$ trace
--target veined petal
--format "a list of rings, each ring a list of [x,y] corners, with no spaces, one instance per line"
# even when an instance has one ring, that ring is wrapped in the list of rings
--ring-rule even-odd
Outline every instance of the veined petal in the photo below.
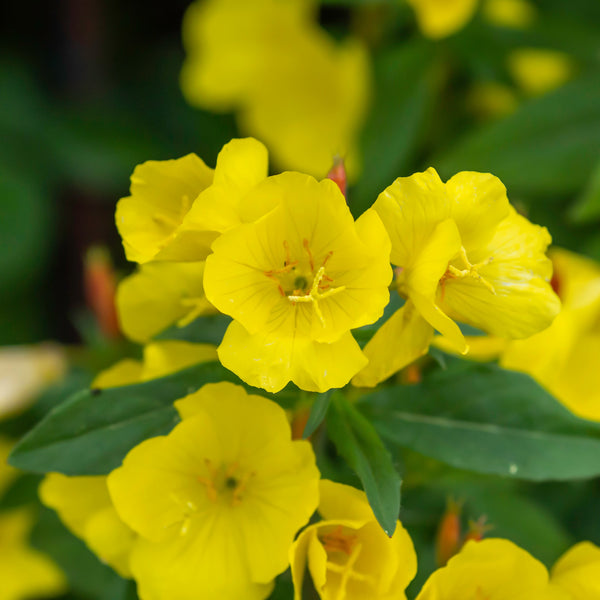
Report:
[[[148,161],[136,167],[131,178],[131,196],[121,199],[117,205],[116,214],[116,224],[121,235],[128,260],[142,263],[156,259],[158,255],[169,243],[195,198],[212,183],[213,171],[194,153],[176,160],[158,161]],[[170,253],[167,259],[174,260],[187,260],[191,249],[186,246]]]
[[[509,202],[504,184],[496,177],[488,173],[470,172],[460,172],[448,180],[446,184],[446,192],[451,200],[451,218],[456,222],[462,243],[468,254],[471,248],[475,249],[487,245],[494,235],[497,227],[509,214]]]
[[[234,321],[230,325],[218,350],[219,357],[223,365],[234,372],[247,383],[274,393],[282,389],[291,380],[302,389],[309,391],[323,392],[329,389],[343,387],[366,363],[366,359],[349,331],[337,341],[330,344],[314,342],[308,338],[296,336],[267,337],[259,332],[253,335],[249,333],[238,323]]]
[[[369,361],[366,367],[353,378],[352,385],[359,387],[373,387],[425,354],[433,337],[433,329],[415,308],[409,300],[402,308],[394,313],[378,330],[365,347],[363,351]]]
[[[445,186],[434,169],[430,167],[427,171],[396,179],[393,184],[380,194],[373,206],[387,229],[392,244],[391,259],[392,264],[405,268],[412,266],[414,260],[431,235],[438,224],[450,217],[450,209]]]
[[[497,336],[519,339],[527,337],[549,326],[560,310],[560,302],[549,283],[552,266],[544,252],[551,239],[546,229],[534,225],[511,209],[511,215],[500,224],[494,237],[489,243],[486,250],[487,256],[476,270],[492,289],[482,284],[478,279],[467,277],[446,280],[444,297],[438,301],[444,311],[450,316]],[[471,261],[478,262],[481,257],[474,256]]]
[[[179,320],[192,314],[196,316],[205,313],[214,312],[214,308],[206,300],[203,287],[204,262],[167,263],[163,262],[156,262],[141,266],[138,271],[123,280],[118,286],[116,300],[120,325],[124,333],[134,341],[145,342],[158,333]]]

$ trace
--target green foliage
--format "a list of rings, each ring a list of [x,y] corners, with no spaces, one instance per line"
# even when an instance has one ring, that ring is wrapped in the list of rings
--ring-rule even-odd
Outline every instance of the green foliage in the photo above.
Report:
[[[340,394],[333,394],[327,421],[328,433],[338,452],[349,464],[359,477],[375,516],[388,536],[392,535],[395,530],[400,508],[400,478],[394,467],[390,455],[371,424]]]
[[[456,467],[479,472],[539,481],[577,479],[600,475],[600,425],[576,417],[546,392],[527,375],[505,371],[494,365],[455,364],[453,368],[436,372],[422,383],[412,386],[390,386],[362,398],[360,408],[382,437],[391,443],[407,447]]]

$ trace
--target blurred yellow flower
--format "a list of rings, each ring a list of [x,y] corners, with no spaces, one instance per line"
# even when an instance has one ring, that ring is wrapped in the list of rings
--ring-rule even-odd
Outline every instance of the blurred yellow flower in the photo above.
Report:
[[[408,2],[413,8],[415,12],[418,24],[424,35],[428,37],[436,39],[446,37],[455,33],[466,25],[473,16],[477,8],[478,0],[408,0]]]
[[[301,600],[304,575],[307,564],[315,588],[322,600],[400,600],[406,597],[404,591],[416,574],[417,562],[415,551],[409,535],[399,521],[392,537],[388,537],[377,523],[364,493],[354,488],[322,479],[320,486],[320,501],[318,510],[324,520],[308,527],[302,532],[290,550],[290,560],[296,600]]]
[[[148,161],[136,167],[131,178],[130,196],[123,198],[117,203],[116,222],[128,260],[140,263],[159,260],[178,261],[202,261],[210,251],[210,245],[222,231],[239,223],[238,207],[245,194],[257,183],[267,176],[268,160],[266,148],[259,141],[250,138],[231,140],[219,153],[215,170],[210,169],[193,153],[177,160],[157,161]]]
[[[318,504],[318,473],[311,445],[305,441],[291,441],[291,431],[284,411],[273,402],[259,396],[247,395],[243,388],[227,383],[207,384],[197,392],[174,403],[183,421],[168,435],[145,440],[128,454],[122,466],[108,476],[110,494],[119,515],[140,537],[131,556],[131,569],[142,598],[157,600],[214,600],[263,599],[271,592],[273,578],[288,566],[287,553],[297,530],[305,524]]]
[[[183,327],[199,316],[217,312],[205,298],[203,286],[204,262],[166,262],[158,261],[140,265],[136,272],[122,280],[117,288],[116,301],[120,326],[124,334],[130,339],[139,343],[145,343],[155,335],[173,324]]]
[[[490,22],[499,26],[517,29],[524,29],[532,25],[536,17],[536,9],[534,5],[527,0],[485,0],[483,7],[483,16]]]
[[[535,48],[518,48],[510,53],[507,60],[507,67],[510,74],[518,86],[527,94],[533,96],[543,94],[561,86],[573,77],[576,69],[574,61],[567,53],[554,50]]]
[[[565,600],[598,600],[600,596],[600,548],[591,542],[581,542],[569,549],[554,565],[551,571],[551,585],[566,593]]]
[[[279,391],[291,380],[304,390],[322,392],[333,387],[342,387],[367,362],[349,330],[376,321],[389,299],[388,287],[392,274],[389,264],[389,239],[377,214],[370,209],[355,222],[337,185],[329,180],[318,182],[310,176],[289,172],[268,179],[254,190],[256,197],[271,198],[280,203],[261,219],[223,234],[213,245],[213,254],[207,259],[204,284],[207,297],[214,306],[235,319],[228,329],[218,351],[222,364],[250,384],[274,392]]]
[[[28,509],[15,509],[0,513],[0,600],[24,600],[28,598],[38,598],[56,596],[67,591],[66,581],[63,574],[53,562],[45,555],[29,546],[28,537],[33,524],[33,517]]]
[[[320,177],[325,176],[337,153],[345,157],[351,175],[357,171],[356,140],[366,112],[370,86],[370,69],[365,49],[357,39],[337,44],[316,24],[316,3],[304,0],[256,0],[250,3],[243,0],[210,0],[192,4],[186,13],[183,26],[184,43],[188,54],[180,77],[183,91],[190,104],[213,110],[237,110],[240,129],[266,142],[278,167],[302,171]]]
[[[534,558],[529,553],[507,540],[491,538],[476,542],[470,540],[458,554],[451,558],[446,566],[436,571],[430,576],[417,597],[417,600],[489,600],[493,599],[528,600],[568,600],[568,598],[553,590],[549,584],[548,573],[544,565]]]
[[[208,344],[198,344],[182,341],[160,341],[146,345],[143,350],[143,361],[131,359],[123,359],[98,374],[90,386],[94,388],[110,388],[159,378],[199,363],[218,360],[215,346]]]
[[[553,283],[562,302],[563,309],[549,328],[525,340],[517,340],[507,343],[501,355],[500,364],[505,368],[528,373],[574,413],[584,418],[600,420],[600,372],[597,367],[597,361],[600,354],[600,265],[591,260],[562,249],[552,249],[551,256],[554,267]]]
[[[105,563],[112,567],[123,577],[130,577],[129,558],[136,536],[132,530],[124,524],[115,511],[108,492],[105,476],[90,476],[70,477],[57,473],[47,474],[39,487],[39,495],[42,502],[56,511],[67,528],[75,535],[84,540],[91,550]]]
[[[352,380],[355,385],[372,386],[388,377],[426,352],[435,328],[460,352],[464,353],[469,349],[455,319],[499,336],[510,338],[525,338],[548,327],[560,309],[560,302],[550,286],[551,262],[544,254],[551,238],[545,228],[533,225],[510,206],[504,185],[493,175],[462,171],[443,184],[434,168],[425,172],[398,179],[379,196],[373,207],[383,221],[392,241],[391,263],[396,265],[396,283],[398,291],[408,302],[383,325],[364,349],[370,364]]]

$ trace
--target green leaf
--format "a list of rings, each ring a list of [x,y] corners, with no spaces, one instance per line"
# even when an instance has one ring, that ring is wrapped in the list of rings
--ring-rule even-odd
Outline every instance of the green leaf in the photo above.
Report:
[[[214,316],[199,317],[183,328],[175,325],[163,331],[154,337],[158,340],[179,340],[194,343],[208,343],[216,345],[220,344],[227,328],[231,322],[231,318],[225,315],[212,315]]]
[[[499,177],[508,188],[510,196],[517,193],[541,196],[573,193],[588,181],[597,160],[600,143],[600,88],[596,71],[553,92],[525,103],[512,115],[469,133],[462,139],[453,144],[449,150],[431,162],[445,179],[460,171],[468,170],[490,172]]]
[[[306,439],[312,435],[322,422],[329,408],[332,391],[330,390],[317,396],[313,404],[307,421],[301,438]]]
[[[55,471],[70,475],[95,475],[106,474],[121,464],[122,460],[129,450],[146,438],[168,433],[179,420],[172,402],[193,392],[206,383],[224,381],[240,382],[237,378],[218,363],[212,362],[194,366],[163,378],[137,384],[100,390],[88,389],[78,392],[54,409],[16,445],[10,457],[10,463],[19,469],[40,473]]]
[[[335,445],[339,453],[359,476],[374,514],[386,534],[391,537],[394,532],[400,509],[400,490],[401,480],[392,463],[392,459],[372,425],[340,394],[333,394],[327,422],[329,436]]]
[[[571,211],[570,216],[573,222],[578,223],[586,223],[596,221],[600,218],[600,160],[597,164],[583,193]]]
[[[382,52],[375,60],[375,96],[362,137],[363,162],[360,180],[349,192],[349,204],[354,216],[358,215],[371,206],[379,194],[399,176],[404,175],[414,157],[416,145],[425,125],[435,89],[436,71],[431,68],[432,47],[420,39]]]
[[[527,375],[502,370],[495,365],[476,365],[459,362],[459,366],[439,371],[418,385],[389,387],[361,398],[362,411],[384,439],[462,469],[532,480],[562,480],[600,476],[600,425],[578,418],[560,404]]]

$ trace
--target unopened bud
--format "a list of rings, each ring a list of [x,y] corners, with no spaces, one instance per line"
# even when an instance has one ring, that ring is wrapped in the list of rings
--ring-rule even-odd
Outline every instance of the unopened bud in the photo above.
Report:
[[[99,247],[93,247],[88,250],[84,262],[84,284],[86,301],[95,316],[101,331],[108,339],[114,339],[120,337],[120,331],[115,304],[116,284],[116,279],[111,259],[107,250]]]
[[[436,559],[438,566],[442,567],[458,552],[461,546],[461,523],[460,519],[462,508],[462,503],[449,498],[447,502],[447,507],[439,525],[436,538]]]
[[[328,174],[327,173],[327,178],[335,182],[338,186],[345,198],[346,197],[347,183],[347,177],[343,159],[337,155],[334,159],[333,165]]]

